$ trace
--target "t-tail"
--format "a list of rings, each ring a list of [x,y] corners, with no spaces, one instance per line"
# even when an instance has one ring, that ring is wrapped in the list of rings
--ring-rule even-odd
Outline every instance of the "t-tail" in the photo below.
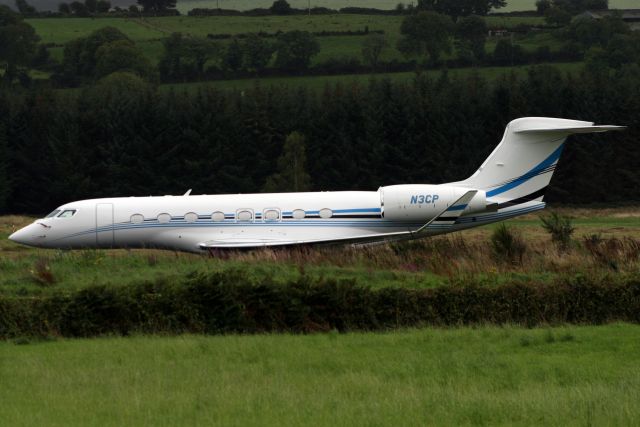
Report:
[[[624,130],[624,126],[596,126],[591,122],[554,118],[528,117],[514,120],[507,125],[502,141],[473,175],[467,179],[453,184],[460,186],[483,190],[486,194],[487,203],[498,209],[519,205],[533,201],[542,202],[545,193],[562,152],[566,138],[572,134],[603,132],[613,130]]]

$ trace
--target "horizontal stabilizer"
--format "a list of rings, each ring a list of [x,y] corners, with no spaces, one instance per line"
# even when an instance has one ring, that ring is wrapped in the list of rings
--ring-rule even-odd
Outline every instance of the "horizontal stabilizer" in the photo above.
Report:
[[[617,131],[626,130],[625,126],[601,125],[597,126],[591,126],[569,127],[557,127],[535,128],[527,128],[514,131],[519,134],[540,133],[554,133],[573,134],[594,133],[610,131]]]
[[[426,229],[436,228],[439,229],[452,227],[456,222],[474,196],[477,194],[478,190],[470,190],[439,214],[415,232],[420,232]]]

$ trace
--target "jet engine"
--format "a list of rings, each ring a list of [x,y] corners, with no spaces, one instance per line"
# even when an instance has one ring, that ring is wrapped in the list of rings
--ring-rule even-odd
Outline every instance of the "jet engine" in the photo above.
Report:
[[[454,203],[470,189],[448,185],[431,185],[412,184],[408,185],[397,185],[382,187],[379,190],[383,215],[385,219],[426,222],[438,215]],[[463,214],[497,211],[497,204],[487,204],[485,191],[479,190],[464,210]]]

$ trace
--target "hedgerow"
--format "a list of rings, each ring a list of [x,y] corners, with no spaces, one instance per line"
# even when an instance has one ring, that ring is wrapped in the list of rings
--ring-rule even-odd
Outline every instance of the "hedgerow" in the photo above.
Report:
[[[195,333],[209,334],[278,332],[307,333],[332,330],[345,331],[373,331],[409,327],[487,324],[520,324],[528,326],[565,323],[582,324],[600,324],[613,321],[640,322],[640,279],[635,276],[612,275],[597,278],[582,276],[561,280],[552,284],[519,283],[499,285],[455,284],[429,289],[386,288],[375,290],[352,280],[317,279],[302,275],[295,280],[280,284],[272,278],[252,279],[238,271],[194,275],[175,283],[162,280],[130,286],[96,286],[72,293],[38,297],[0,297],[0,338],[4,339],[22,336],[40,336],[88,337],[104,335],[128,335],[134,333],[168,334]]]

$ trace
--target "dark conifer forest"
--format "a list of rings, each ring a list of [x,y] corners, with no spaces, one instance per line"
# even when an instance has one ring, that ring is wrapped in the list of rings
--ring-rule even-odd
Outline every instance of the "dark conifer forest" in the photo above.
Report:
[[[506,123],[521,116],[551,116],[630,126],[626,132],[570,138],[545,200],[552,203],[573,204],[621,203],[640,199],[640,67],[633,65],[610,74],[593,70],[572,77],[545,65],[531,69],[526,76],[506,75],[490,82],[476,75],[459,79],[449,78],[445,71],[436,80],[420,74],[408,85],[375,78],[367,84],[330,85],[319,91],[280,87],[256,87],[247,91],[200,89],[196,92],[161,90],[130,73],[115,73],[95,85],[74,91],[12,89],[0,92],[0,211],[7,213],[40,214],[68,201],[97,197],[181,194],[191,187],[194,194],[262,192],[269,177],[277,173],[286,135],[297,130],[304,138],[310,187],[314,190],[374,190],[380,186],[401,183],[438,183],[462,179],[473,173],[500,140]]]

